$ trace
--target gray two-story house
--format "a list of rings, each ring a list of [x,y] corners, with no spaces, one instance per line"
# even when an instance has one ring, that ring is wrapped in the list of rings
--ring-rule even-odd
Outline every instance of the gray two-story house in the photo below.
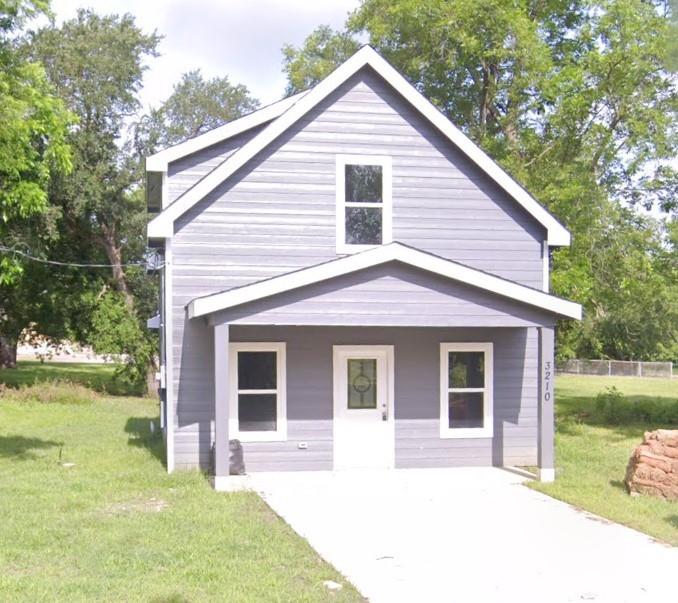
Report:
[[[161,320],[161,385],[168,470],[209,465],[214,454],[215,488],[229,488],[229,440],[241,441],[247,471],[436,467],[467,465],[538,465],[542,479],[553,479],[553,379],[554,325],[559,318],[581,318],[581,306],[549,294],[549,249],[570,244],[567,230],[370,47],[364,47],[315,87],[147,158],[149,204],[159,212],[148,225],[149,240],[164,253]]]

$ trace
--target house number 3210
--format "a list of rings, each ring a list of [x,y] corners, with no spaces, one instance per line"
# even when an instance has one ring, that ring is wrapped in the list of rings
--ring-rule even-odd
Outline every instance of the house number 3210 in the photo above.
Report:
[[[552,394],[552,363],[548,360],[544,365],[544,401],[550,401]]]

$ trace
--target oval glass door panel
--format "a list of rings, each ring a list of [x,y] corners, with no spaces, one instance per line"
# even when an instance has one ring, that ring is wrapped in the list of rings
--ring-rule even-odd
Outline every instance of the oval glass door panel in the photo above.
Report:
[[[377,360],[374,358],[349,358],[347,361],[347,404],[349,409],[375,409],[377,406]]]

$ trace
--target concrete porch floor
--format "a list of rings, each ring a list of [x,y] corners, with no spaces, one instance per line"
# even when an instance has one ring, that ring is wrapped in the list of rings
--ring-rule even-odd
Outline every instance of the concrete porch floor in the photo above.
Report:
[[[372,603],[421,602],[550,602],[593,601],[614,603],[652,601],[678,601],[678,549],[663,545],[634,530],[600,519],[523,486],[525,478],[506,470],[487,468],[457,468],[383,471],[264,473],[251,475],[247,483],[328,561],[349,579]]]

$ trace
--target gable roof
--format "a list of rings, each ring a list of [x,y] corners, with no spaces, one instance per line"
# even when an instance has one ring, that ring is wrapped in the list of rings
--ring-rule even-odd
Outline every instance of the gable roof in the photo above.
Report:
[[[266,147],[349,78],[363,68],[369,66],[385,80],[405,99],[531,215],[546,229],[548,244],[552,246],[570,245],[570,234],[557,220],[495,162],[457,128],[398,72],[370,46],[364,46],[343,64],[292,104],[260,132],[192,187],[185,192],[148,224],[148,236],[152,238],[172,237],[174,221],[201,200],[257,154]]]
[[[188,318],[203,316],[263,298],[331,279],[385,263],[397,261],[480,289],[516,301],[568,318],[581,319],[582,307],[578,304],[461,264],[399,243],[392,243],[365,251],[254,283],[192,300],[188,305]]]
[[[270,121],[278,117],[292,106],[309,91],[304,91],[271,104],[207,132],[162,150],[146,158],[146,171],[157,172],[166,171],[171,162],[228,139],[241,133]]]

